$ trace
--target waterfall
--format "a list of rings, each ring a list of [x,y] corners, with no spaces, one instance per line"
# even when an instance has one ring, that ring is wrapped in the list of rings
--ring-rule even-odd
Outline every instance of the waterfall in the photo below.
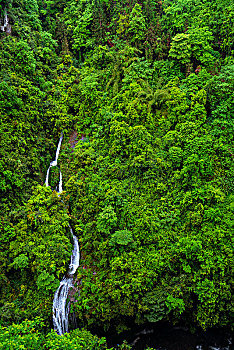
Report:
[[[73,238],[74,246],[71,258],[67,275],[64,276],[59,286],[54,295],[53,304],[53,321],[54,329],[59,335],[63,335],[64,333],[68,332],[68,320],[70,309],[70,302],[67,303],[67,299],[69,290],[72,286],[73,276],[79,266],[80,255],[78,239],[74,234],[72,228],[69,223],[69,228]],[[45,184],[48,188],[49,185],[49,176],[50,168],[57,165],[58,159],[63,138],[63,134],[61,134],[57,148],[56,153],[55,160],[51,162],[47,171]],[[58,191],[59,195],[62,191],[62,174],[60,169]]]
[[[62,142],[63,138],[63,133],[61,133],[61,134],[57,148],[56,153],[55,160],[51,162],[49,167],[47,171],[46,179],[45,184],[48,188],[49,185],[49,176],[50,168],[54,166],[57,166],[57,163],[59,155]],[[60,180],[59,185],[61,189],[61,192],[60,190],[58,191],[59,193],[62,192],[62,175],[61,175],[60,176]],[[60,175],[61,173],[61,172],[60,170]]]
[[[9,23],[8,17],[6,9],[3,11],[5,11],[4,22],[3,26],[0,26],[1,31],[6,32],[8,34],[12,33],[11,32],[11,27]]]

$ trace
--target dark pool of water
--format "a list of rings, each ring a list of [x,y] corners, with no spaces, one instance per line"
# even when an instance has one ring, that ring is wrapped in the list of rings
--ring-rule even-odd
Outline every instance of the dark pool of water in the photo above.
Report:
[[[232,336],[230,331],[220,329],[210,330],[206,332],[198,331],[193,334],[187,329],[182,327],[173,327],[166,324],[154,326],[138,327],[133,331],[126,332],[120,335],[110,334],[103,334],[106,338],[109,347],[114,347],[118,344],[121,344],[125,340],[132,345],[132,350],[144,350],[150,347],[159,350],[234,350],[234,346],[232,344]]]
[[[175,329],[162,329],[149,334],[143,335],[138,335],[139,339],[135,339],[134,350],[144,350],[148,346],[158,350],[232,350],[231,340],[231,336],[220,331],[214,332],[198,333],[192,334],[187,331],[179,329]]]

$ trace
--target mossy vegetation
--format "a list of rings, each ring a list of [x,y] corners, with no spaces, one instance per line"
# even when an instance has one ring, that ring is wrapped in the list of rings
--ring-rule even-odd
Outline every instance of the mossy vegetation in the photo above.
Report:
[[[234,196],[233,192],[234,158],[233,85],[234,71],[233,46],[233,3],[227,0],[204,1],[200,0],[126,1],[85,1],[7,0],[0,3],[1,24],[7,14],[12,33],[0,32],[0,219],[0,324],[4,327],[26,327],[26,319],[43,318],[49,331],[51,324],[51,307],[54,293],[68,266],[72,248],[69,226],[70,222],[79,240],[82,255],[80,267],[77,271],[71,300],[72,308],[79,325],[87,329],[95,325],[106,330],[113,326],[118,333],[128,327],[129,321],[138,324],[163,320],[206,329],[214,327],[233,327],[233,312],[231,300],[231,288],[233,281],[233,224]],[[62,130],[64,137],[57,168],[51,168],[50,179],[51,189],[44,186],[46,171],[55,154],[57,141]],[[65,338],[72,348],[83,349],[85,345],[73,345],[72,341],[82,332],[87,342],[90,336],[87,331],[75,331]],[[63,175],[63,192],[60,197],[54,192],[59,180],[59,168]],[[93,349],[105,349],[102,340],[89,339],[96,344]],[[49,333],[54,343],[61,342],[55,334]],[[29,335],[37,338],[38,330]],[[5,329],[0,337],[7,337]]]

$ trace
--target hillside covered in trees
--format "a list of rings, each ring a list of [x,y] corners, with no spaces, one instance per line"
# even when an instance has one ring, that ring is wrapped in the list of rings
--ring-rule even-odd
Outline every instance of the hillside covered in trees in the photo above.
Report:
[[[120,0],[0,0],[0,35],[0,349],[106,349],[106,342],[88,332],[95,327],[120,333],[139,324],[163,322],[182,325],[192,329],[233,328],[233,307],[231,295],[233,278],[234,144],[234,113],[233,2],[228,0]],[[68,298],[71,304],[70,333],[61,337],[51,331],[53,296],[68,267],[73,245],[69,223],[72,227],[80,243],[81,259]],[[44,185],[47,168],[54,156],[61,131],[64,136],[57,167],[51,168],[49,188]],[[55,189],[59,181],[59,168],[63,175],[63,191],[59,197]],[[126,344],[118,348],[129,349]]]

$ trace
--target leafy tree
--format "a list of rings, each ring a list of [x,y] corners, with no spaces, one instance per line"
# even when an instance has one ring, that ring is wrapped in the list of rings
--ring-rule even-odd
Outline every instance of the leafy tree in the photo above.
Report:
[[[7,328],[1,327],[0,325],[0,333],[1,349],[7,350],[14,349],[25,349],[29,348],[33,350],[38,350],[44,348],[49,350],[62,349],[77,349],[75,350],[89,349],[91,350],[98,349],[102,350],[107,349],[105,337],[100,339],[96,336],[94,336],[89,332],[85,330],[76,330],[66,334],[62,337],[58,335],[53,331],[49,332],[46,336],[43,332],[42,328],[44,324],[38,317],[33,321],[26,320],[20,324],[13,324]],[[124,347],[120,347],[119,349],[124,349]]]
[[[131,40],[130,38],[131,43],[135,44],[138,48],[140,47],[140,43],[144,40],[145,36],[146,29],[146,25],[144,17],[142,13],[142,9],[140,5],[137,3],[132,10],[129,16],[129,24],[127,30],[128,35],[129,33]]]

